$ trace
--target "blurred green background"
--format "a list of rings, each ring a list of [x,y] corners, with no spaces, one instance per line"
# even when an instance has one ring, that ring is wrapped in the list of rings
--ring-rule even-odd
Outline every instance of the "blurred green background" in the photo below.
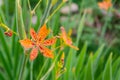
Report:
[[[108,11],[102,10],[98,7],[98,2],[100,2],[103,0],[69,0],[68,2],[64,4],[60,10],[52,17],[48,23],[48,25],[53,31],[53,35],[58,35],[60,27],[64,26],[68,33],[71,29],[72,31],[71,38],[72,36],[73,44],[77,46],[78,46],[80,50],[76,51],[67,47],[64,50],[66,56],[65,57],[65,62],[64,67],[66,68],[66,72],[63,73],[58,80],[112,80],[120,80],[119,73],[120,75],[120,20],[120,0],[112,0],[113,5]],[[19,68],[20,68],[23,56],[23,49],[21,46],[18,41],[19,40],[18,36],[14,35],[11,38],[4,35],[4,31],[1,27],[0,30],[0,80],[17,80],[19,75]],[[38,8],[36,9],[35,14],[32,18],[32,25],[30,22],[30,14],[28,6],[28,0],[21,0],[22,14],[23,20],[27,34],[28,33],[30,23],[32,27],[37,31],[40,25],[40,22],[47,5],[47,0],[42,0],[42,1]],[[32,65],[32,67],[31,66],[31,62],[28,60],[26,68],[25,68],[23,80],[36,80],[41,69],[43,66],[42,74],[41,72],[40,78],[44,77],[44,75],[53,63],[52,61],[48,59],[49,64],[45,64],[46,58],[45,58],[41,55],[39,55]],[[0,6],[0,13],[1,21],[8,26],[13,30],[17,32],[16,21],[15,0],[0,0],[2,3]],[[50,74],[48,75],[47,73],[47,80],[55,80],[55,69],[48,73]],[[30,3],[32,10],[38,2],[40,0],[30,0]],[[57,6],[61,1],[59,1],[55,6],[51,8],[50,14],[54,11]],[[31,77],[31,73],[33,73],[33,74],[32,79]],[[67,10],[63,10],[66,8],[67,6]],[[70,8],[73,7],[73,9]],[[31,71],[32,68],[32,72]]]

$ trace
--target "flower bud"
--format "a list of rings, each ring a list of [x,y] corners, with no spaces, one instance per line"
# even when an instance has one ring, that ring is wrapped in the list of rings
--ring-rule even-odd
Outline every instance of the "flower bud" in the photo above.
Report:
[[[10,37],[14,34],[13,33],[11,30],[7,30],[9,31],[4,32],[4,34]]]

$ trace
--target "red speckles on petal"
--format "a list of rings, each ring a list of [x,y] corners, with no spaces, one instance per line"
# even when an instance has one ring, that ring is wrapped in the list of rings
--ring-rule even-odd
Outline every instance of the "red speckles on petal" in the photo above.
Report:
[[[33,60],[37,57],[38,53],[38,48],[33,48],[30,54],[30,60]]]
[[[53,55],[51,50],[43,46],[39,46],[40,52],[46,57],[53,58],[55,56]]]
[[[32,38],[32,39],[36,41],[37,39],[37,35],[33,28],[30,29],[30,34]]]
[[[47,46],[52,45],[56,42],[56,38],[55,37],[44,41],[43,45]]]

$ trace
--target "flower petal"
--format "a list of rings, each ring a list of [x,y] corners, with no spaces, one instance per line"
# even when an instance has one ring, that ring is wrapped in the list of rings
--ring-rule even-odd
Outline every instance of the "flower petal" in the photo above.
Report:
[[[69,44],[68,46],[76,50],[79,50],[79,48],[75,46]]]
[[[35,45],[34,44],[30,39],[23,39],[25,40],[21,40],[19,41],[24,48],[31,48]]]
[[[62,33],[61,38],[62,36],[64,43],[65,41],[65,44],[72,48],[77,49],[75,50],[79,50],[79,48],[77,48],[77,47],[72,45],[72,41],[70,37],[67,36],[65,31],[64,27],[61,27],[61,31]]]
[[[38,53],[38,48],[36,47],[37,48],[33,48],[30,54],[30,59],[31,61],[35,59],[37,57]]]
[[[51,50],[45,47],[40,45],[39,48],[41,53],[46,57],[53,58],[55,56],[53,55]]]
[[[40,41],[39,42],[45,39],[49,32],[49,31],[46,26],[46,24],[44,24],[40,29],[37,36],[39,38],[36,38]]]
[[[61,29],[61,34],[62,32],[61,37],[64,41],[65,43],[67,40],[67,35],[65,30],[64,27],[59,28]]]
[[[100,9],[108,10],[112,5],[111,1],[109,0],[105,0],[107,1],[99,2],[98,5]]]
[[[37,35],[34,29],[32,27],[30,30],[30,34],[32,38],[32,39],[36,41],[37,39]]]
[[[44,41],[43,45],[47,46],[52,45],[56,42],[56,37],[53,38],[49,39],[48,39]]]

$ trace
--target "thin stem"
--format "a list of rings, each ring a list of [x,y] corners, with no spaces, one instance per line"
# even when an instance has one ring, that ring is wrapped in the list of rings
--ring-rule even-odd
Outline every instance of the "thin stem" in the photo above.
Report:
[[[6,18],[8,22],[10,17],[9,14],[9,5],[8,0],[5,0],[5,5],[6,3],[5,8],[5,13],[7,18]],[[7,22],[7,24],[8,24],[8,23]]]
[[[46,19],[45,23],[47,23],[56,12],[61,8],[64,3],[63,1],[57,8],[58,9],[55,9],[53,13]]]
[[[53,69],[57,60],[60,55],[59,53],[54,60],[51,66],[46,73],[40,80],[47,80],[45,79],[49,76],[48,75]]]
[[[31,10],[30,1],[28,0],[28,4],[30,15],[30,21],[28,27],[28,37],[30,37],[30,30],[32,22],[32,18],[33,14],[32,15]]]
[[[1,23],[0,24],[0,25],[3,29],[8,30],[10,30],[5,24]]]
[[[33,62],[32,60],[30,67],[30,80],[33,80]]]
[[[49,0],[48,3],[48,4],[43,15],[40,25],[38,29],[39,31],[39,29],[44,23],[50,11],[51,7],[51,0]]]
[[[22,13],[22,9],[20,4],[20,0],[16,0],[16,24],[18,31],[18,32],[20,39],[25,39],[27,37],[26,34],[24,25]]]
[[[0,28],[1,26],[4,30],[8,31],[12,31],[12,33],[16,34],[18,37],[18,34],[10,29],[9,27],[2,23],[0,23]]]
[[[54,11],[47,19],[45,22],[46,23],[50,20],[53,15],[59,10],[66,1],[62,1],[62,2]]]
[[[43,0],[39,0],[39,1],[32,11],[32,15],[33,13],[34,15],[35,11],[41,2]]]
[[[37,80],[39,80],[40,77],[42,72],[45,67],[46,63],[47,65],[48,59],[46,59],[40,71],[39,72],[38,77],[37,75]]]
[[[30,1],[28,0],[28,6],[31,13],[31,10]]]
[[[64,44],[59,45],[61,46],[56,47],[53,51],[54,51],[64,46]]]
[[[22,80],[23,75],[25,66],[27,62],[27,55],[25,55],[23,59],[22,65],[20,70],[19,79],[17,80]]]

